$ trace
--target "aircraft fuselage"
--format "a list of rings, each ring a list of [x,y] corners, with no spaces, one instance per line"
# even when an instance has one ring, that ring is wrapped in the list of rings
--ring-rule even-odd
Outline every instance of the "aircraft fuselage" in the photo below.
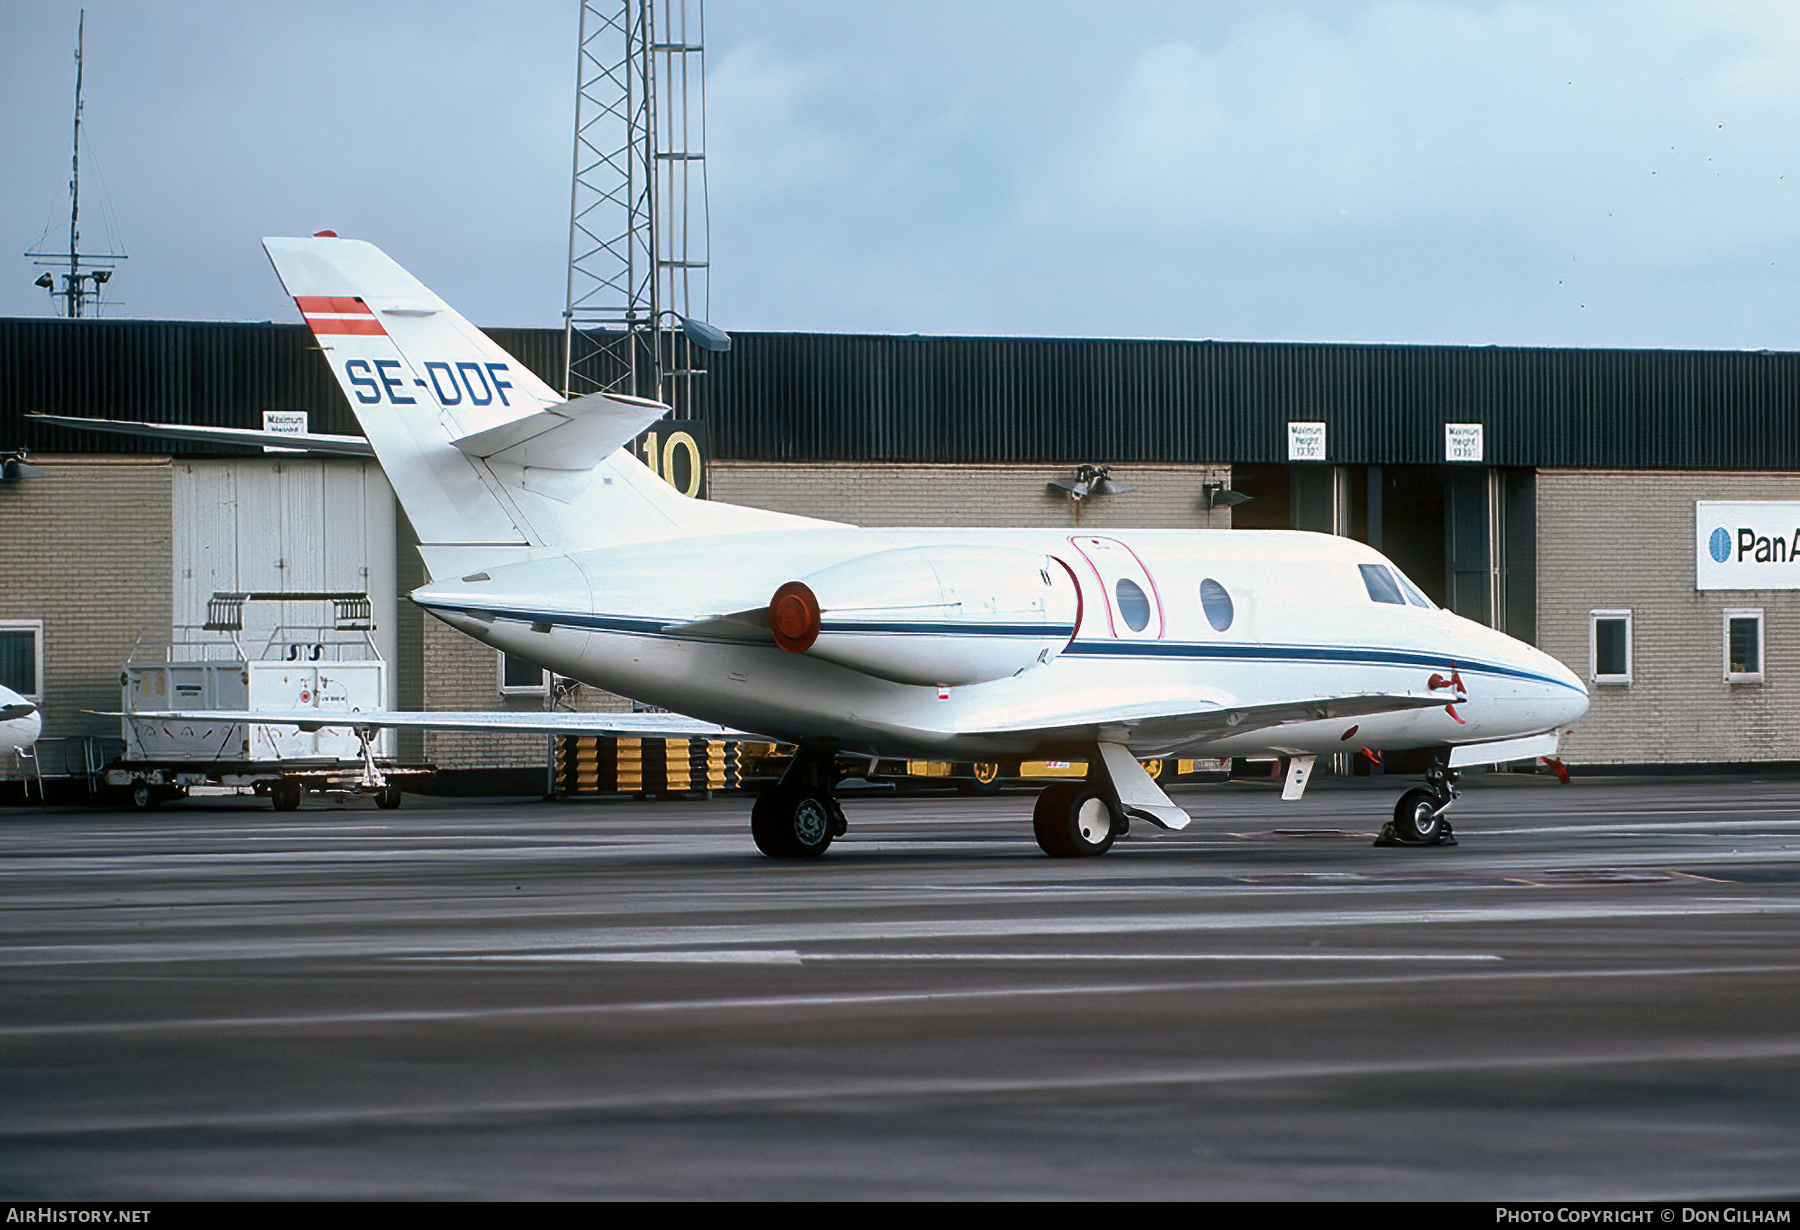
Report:
[[[1586,711],[1586,689],[1561,663],[1513,638],[1382,586],[1379,601],[1362,571],[1365,564],[1402,580],[1381,554],[1351,540],[1310,533],[1255,531],[832,528],[651,542],[493,567],[476,579],[432,583],[413,598],[460,631],[587,684],[724,725],[851,752],[969,758],[1055,753],[1105,740],[1124,744],[1139,756],[1301,754],[1486,742],[1557,730]],[[997,619],[969,623],[943,598],[920,602],[918,587],[895,575],[892,593],[873,592],[840,622],[841,642],[892,645],[891,657],[959,635],[976,655],[989,648],[1004,676],[938,687],[924,664],[905,682],[780,646],[755,626],[776,590],[790,581],[855,572],[862,559],[909,570],[912,551],[992,560],[996,572],[1016,565],[1026,583],[1044,558],[1066,570],[1043,583],[1050,607],[1035,626]],[[1445,704],[1282,724],[1241,734],[1168,716],[1323,698],[1429,692],[1436,688]],[[748,613],[737,626],[704,623],[723,609]],[[979,586],[964,578],[958,596],[980,599]],[[825,610],[822,641],[831,637],[834,611]]]

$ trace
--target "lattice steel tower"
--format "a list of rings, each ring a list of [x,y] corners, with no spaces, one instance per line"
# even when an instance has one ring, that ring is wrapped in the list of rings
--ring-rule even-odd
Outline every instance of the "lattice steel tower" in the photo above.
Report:
[[[696,417],[701,352],[729,348],[729,337],[705,323],[709,310],[709,238],[704,141],[704,0],[583,0],[579,38],[566,322],[567,361],[565,388],[570,395],[606,390],[665,400],[679,417]]]

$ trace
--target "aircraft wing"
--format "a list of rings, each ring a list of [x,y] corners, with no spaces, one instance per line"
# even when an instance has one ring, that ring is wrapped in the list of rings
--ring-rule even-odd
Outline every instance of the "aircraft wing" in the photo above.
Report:
[[[474,711],[365,711],[361,712],[198,710],[146,711],[98,713],[98,715],[138,720],[289,726],[310,732],[322,729],[401,729],[585,735],[649,738],[680,738],[691,737],[752,739],[767,738],[671,713],[599,713],[560,711],[500,712]]]
[[[249,429],[122,421],[30,413],[26,420],[49,426],[167,440],[255,447],[259,446],[370,457],[375,455],[366,438],[316,433],[288,434]]]
[[[990,724],[947,732],[962,736],[1037,734],[1047,743],[1072,742],[1166,743],[1170,746],[1197,745],[1287,725],[1326,720],[1349,720],[1378,714],[1445,706],[1463,699],[1459,695],[1441,692],[1357,693],[1260,704],[1238,704],[1225,699],[1122,704],[1087,712],[1067,724],[1046,723],[1043,715],[1021,716],[1015,723]]]

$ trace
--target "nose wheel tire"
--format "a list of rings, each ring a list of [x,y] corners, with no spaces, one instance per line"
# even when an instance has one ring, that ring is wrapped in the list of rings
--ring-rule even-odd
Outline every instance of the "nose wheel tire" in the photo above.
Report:
[[[760,795],[753,807],[751,821],[753,840],[762,854],[775,859],[812,859],[823,854],[836,836],[846,830],[842,813],[834,799],[824,794],[811,791],[790,792],[777,788]]]
[[[1446,800],[1433,789],[1415,788],[1404,793],[1396,804],[1393,821],[1377,840],[1377,845],[1455,845],[1451,827],[1443,812]]]
[[[1041,793],[1034,807],[1034,832],[1040,848],[1049,856],[1061,858],[1099,856],[1111,848],[1119,826],[1110,803],[1099,790],[1085,783],[1075,782],[1051,786]]]

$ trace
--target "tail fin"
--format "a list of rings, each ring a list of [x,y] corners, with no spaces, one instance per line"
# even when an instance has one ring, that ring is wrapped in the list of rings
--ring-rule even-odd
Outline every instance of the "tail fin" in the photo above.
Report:
[[[567,400],[500,348],[379,249],[365,242],[320,236],[311,238],[267,238],[262,242],[281,280],[307,320],[418,536],[427,567],[434,577],[453,576],[532,555],[683,535],[791,525],[799,519],[688,500],[654,477],[622,447],[667,409],[658,403],[603,394]]]

